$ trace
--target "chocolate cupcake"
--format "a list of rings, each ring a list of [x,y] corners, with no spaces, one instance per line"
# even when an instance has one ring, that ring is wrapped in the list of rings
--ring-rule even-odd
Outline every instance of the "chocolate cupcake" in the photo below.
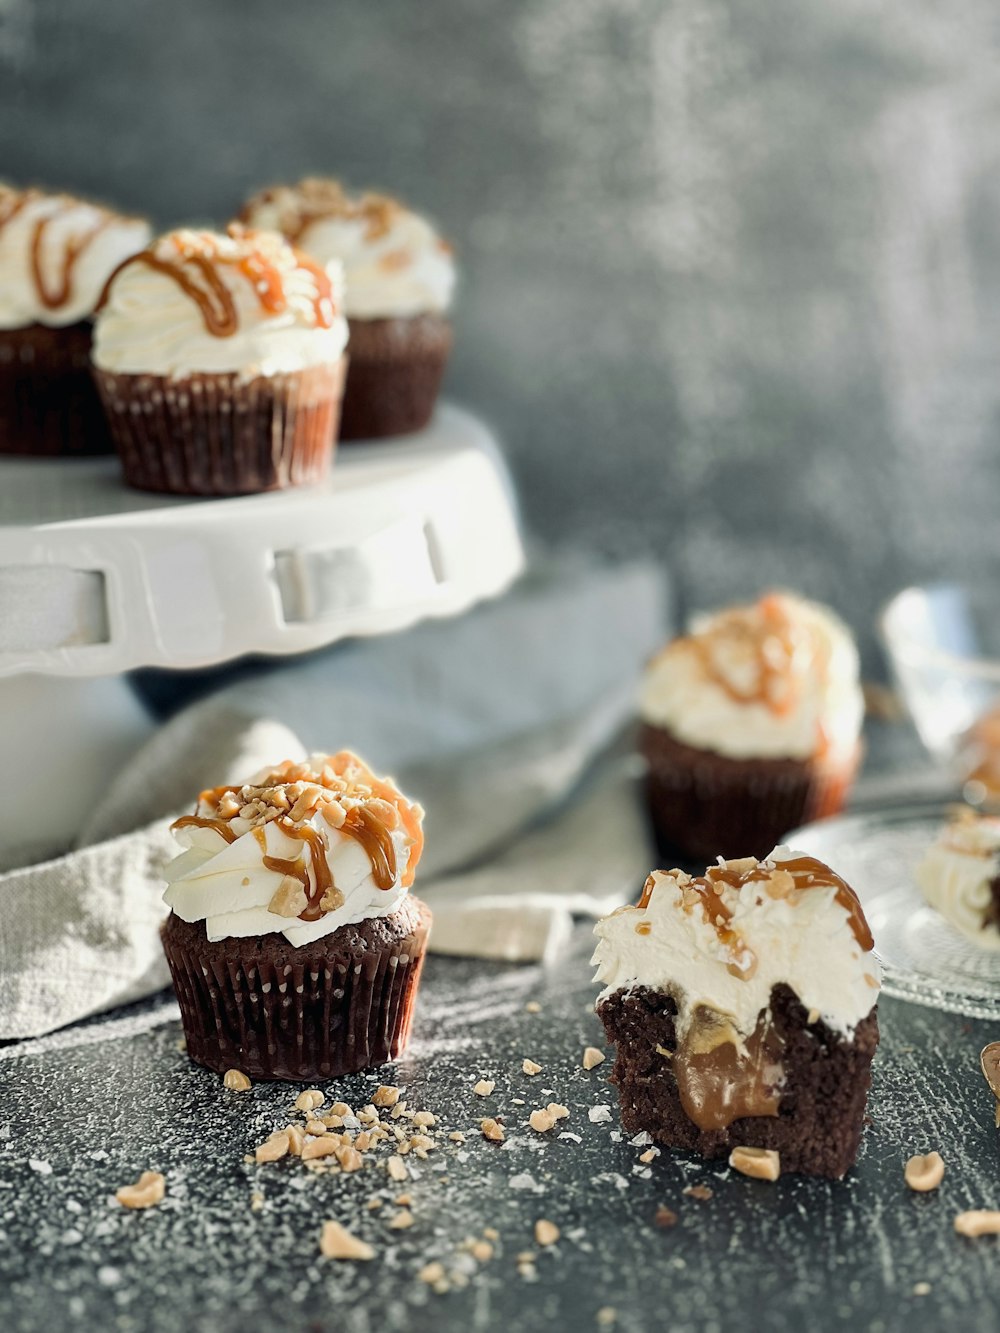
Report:
[[[221,1073],[233,1067],[254,1078],[314,1081],[374,1067],[395,1059],[407,1043],[431,919],[427,906],[408,893],[422,851],[422,810],[348,751],[260,772],[246,784],[201,792],[195,813],[177,820],[171,828],[184,851],[168,866],[165,899],[172,910],[161,931],[191,1058]]]
[[[862,1135],[871,1064],[879,1038],[876,1008],[881,976],[867,922],[854,891],[824,863],[779,846],[761,863],[752,858],[715,864],[697,878],[678,870],[652,872],[638,906],[621,908],[597,923],[596,976],[605,986],[596,1008],[616,1052],[613,1080],[618,1087],[623,1127],[630,1136],[644,1132],[658,1142],[713,1158],[728,1154],[734,1168],[769,1179],[790,1171],[840,1179],[855,1162]]]
[[[341,425],[341,439],[358,440],[408,434],[423,428],[431,418],[452,343],[451,325],[446,317],[454,286],[455,269],[451,250],[427,220],[385,195],[348,196],[337,181],[311,178],[291,187],[279,186],[261,192],[247,203],[241,217],[250,225],[277,229],[324,264],[340,260],[345,274],[345,308],[350,327],[350,357]]]
[[[0,182],[0,453],[33,456],[80,456],[110,452],[113,447],[90,371],[93,314],[107,279],[120,262],[147,244],[151,232],[147,223],[67,195],[48,194],[36,189],[18,190]]]
[[[346,321],[338,310],[335,276],[287,244],[278,234],[233,228],[226,234],[184,229],[169,233],[124,263],[112,277],[97,318],[93,358],[96,377],[127,482],[140,489],[193,495],[235,495],[319,482],[328,474],[335,444],[345,369]]]
[[[861,758],[860,733],[864,710],[856,648],[847,628],[827,609],[788,594],[770,593],[751,606],[732,608],[698,620],[692,633],[671,643],[646,669],[640,695],[640,746],[647,762],[647,799],[658,843],[665,856],[700,859],[746,852],[761,856],[792,828],[840,810]]]

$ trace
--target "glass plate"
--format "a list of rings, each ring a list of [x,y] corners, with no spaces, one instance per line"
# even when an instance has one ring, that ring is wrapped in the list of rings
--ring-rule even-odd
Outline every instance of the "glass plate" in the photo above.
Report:
[[[943,805],[927,803],[833,818],[804,827],[787,837],[788,844],[828,863],[852,885],[862,902],[884,971],[884,993],[911,1002],[979,1018],[996,1018],[1000,1012],[1000,953],[979,948],[926,903],[914,880],[915,867],[947,818]]]

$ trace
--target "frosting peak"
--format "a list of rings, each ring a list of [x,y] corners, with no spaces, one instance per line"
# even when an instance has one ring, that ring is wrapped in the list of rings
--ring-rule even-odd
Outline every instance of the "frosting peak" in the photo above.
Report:
[[[848,629],[827,609],[790,594],[771,592],[752,605],[729,608],[697,620],[691,632],[668,645],[648,666],[641,688],[640,711],[645,721],[666,728],[681,742],[736,758],[771,757],[805,758],[829,751],[850,751],[856,745],[863,717],[857,653]]]
[[[456,277],[451,249],[428,221],[388,195],[370,192],[355,196],[348,194],[338,180],[310,177],[293,186],[280,185],[263,190],[249,200],[240,214],[245,224],[276,229],[296,245],[300,245],[322,263],[341,261],[345,274],[345,310],[349,317],[361,319],[405,317],[448,309]]]
[[[168,866],[165,900],[184,921],[205,920],[209,939],[281,932],[295,945],[305,944],[345,924],[394,911],[413,879],[423,846],[422,808],[406,799],[391,780],[377,777],[355,754],[345,751],[330,756],[314,755],[304,764],[285,763],[257,774],[246,783],[202,791],[194,813],[176,820],[171,829],[185,851]]]
[[[143,373],[177,376],[193,372],[240,372],[248,376],[292,372],[312,365],[339,360],[347,340],[346,322],[338,311],[338,267],[325,268],[292,247],[278,233],[249,230],[234,223],[225,234],[184,228],[167,234],[121,264],[108,282],[95,329],[95,364],[115,373]]]
[[[49,194],[37,189],[17,189],[0,181],[0,328],[19,328],[35,323],[61,327],[92,317],[109,274],[125,259],[148,243],[150,228],[144,220],[122,215],[100,205],[63,194]]]
[[[981,947],[1000,951],[1000,894],[996,887],[1000,878],[1000,818],[979,814],[970,809],[963,809],[945,826],[916,869],[916,879],[926,901],[954,926]]]

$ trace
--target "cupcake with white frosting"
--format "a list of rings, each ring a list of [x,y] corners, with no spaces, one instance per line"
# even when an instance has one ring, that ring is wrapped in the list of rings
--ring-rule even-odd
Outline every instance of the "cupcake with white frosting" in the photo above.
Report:
[[[340,309],[336,274],[294,249],[279,234],[232,227],[226,234],[184,228],[164,235],[121,265],[111,280],[96,321],[93,357],[96,377],[128,483],[143,489],[183,494],[232,495],[318,482],[329,472],[336,437],[345,368],[347,323]]]
[[[402,795],[392,780],[378,777],[356,755],[314,755],[304,763],[285,762],[238,785],[202,791],[194,811],[171,826],[182,853],[167,867],[165,900],[172,910],[161,932],[192,1059],[220,1072],[236,1067],[249,1076],[313,1081],[376,1066],[397,1058],[408,1038],[430,924],[429,909],[409,893],[423,846],[422,809]]]
[[[696,877],[677,869],[651,873],[638,906],[621,907],[597,923],[596,978],[605,986],[596,1006],[609,1040],[617,1046],[614,1070],[624,1131],[712,1158],[728,1154],[734,1168],[771,1179],[789,1170],[840,1179],[855,1161],[862,1135],[872,1059],[878,1042],[877,1002],[882,978],[865,915],[853,889],[827,864],[781,845],[765,859],[721,860]]]
[[[962,808],[943,829],[935,842],[928,850],[916,871],[917,882],[926,901],[952,925],[979,947],[995,951],[1000,949],[1000,818]]]
[[[651,814],[661,847],[670,854],[696,859],[746,852],[762,855],[793,827],[838,811],[861,760],[860,735],[864,710],[857,652],[849,631],[828,609],[789,594],[771,592],[752,605],[732,608],[698,619],[691,633],[672,642],[647,666],[640,692],[640,744],[648,766],[647,791]]]
[[[260,192],[246,203],[241,216],[248,225],[276,229],[323,264],[339,262],[344,268],[346,313],[350,324],[350,358],[341,427],[342,439],[364,439],[407,434],[425,427],[432,414],[453,339],[447,315],[455,283],[455,267],[451,249],[428,220],[388,196],[372,193],[350,196],[336,180],[308,178],[293,186],[276,186]]]
[[[150,238],[149,223],[71,196],[0,184],[0,452],[30,455],[82,455],[108,452],[113,448],[90,372],[93,316],[108,277],[125,258],[143,248]]]

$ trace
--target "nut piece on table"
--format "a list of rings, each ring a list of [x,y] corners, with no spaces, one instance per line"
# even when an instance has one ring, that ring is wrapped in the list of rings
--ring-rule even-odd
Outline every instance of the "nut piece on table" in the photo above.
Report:
[[[781,1174],[780,1156],[777,1151],[745,1146],[737,1146],[731,1152],[729,1158],[729,1166],[744,1175],[761,1180],[776,1181]]]
[[[546,1247],[556,1243],[560,1237],[560,1228],[546,1219],[540,1219],[535,1223],[534,1230],[535,1241],[538,1245]]]
[[[306,1089],[299,1094],[294,1103],[295,1109],[304,1112],[310,1112],[323,1105],[325,1098],[322,1092],[317,1089]]]
[[[584,1049],[582,1060],[582,1067],[588,1072],[605,1061],[606,1057],[604,1052],[593,1046],[589,1046]]]
[[[541,1072],[542,1066],[531,1059],[525,1058],[522,1062],[522,1072],[528,1076],[534,1076]]]
[[[375,1252],[372,1246],[355,1237],[336,1221],[329,1220],[324,1222],[320,1239],[320,1250],[325,1257],[337,1260],[355,1260],[366,1261],[374,1258]]]
[[[491,1117],[486,1117],[481,1122],[481,1130],[484,1137],[495,1142],[503,1142],[505,1139],[505,1133],[501,1124],[495,1119]]]
[[[473,1088],[474,1094],[483,1097],[488,1097],[493,1093],[495,1086],[495,1081],[483,1079],[477,1082]]]
[[[914,1155],[909,1158],[904,1169],[904,1179],[910,1189],[917,1192],[927,1192],[937,1189],[941,1183],[945,1170],[945,1164],[939,1153],[933,1151],[925,1155]]]
[[[250,1079],[240,1070],[233,1068],[226,1071],[223,1078],[224,1087],[228,1090],[240,1092],[250,1090],[252,1085]]]
[[[290,1140],[288,1132],[282,1131],[274,1134],[267,1140],[255,1149],[255,1158],[257,1163],[261,1163],[277,1161],[288,1154],[290,1145]]]
[[[400,1091],[398,1087],[387,1085],[382,1085],[377,1089],[372,1098],[372,1104],[377,1107],[388,1108],[395,1106],[399,1099]]]
[[[996,1127],[1000,1128],[1000,1042],[992,1042],[983,1048],[980,1055],[980,1062],[982,1071],[987,1082],[997,1101],[995,1117]]]
[[[954,1222],[954,1228],[957,1233],[964,1236],[973,1238],[985,1235],[1000,1234],[1000,1210],[969,1210],[956,1215]]]
[[[146,1209],[161,1202],[165,1194],[165,1178],[160,1172],[144,1171],[135,1184],[121,1187],[116,1192],[115,1197],[122,1206],[132,1209]]]

